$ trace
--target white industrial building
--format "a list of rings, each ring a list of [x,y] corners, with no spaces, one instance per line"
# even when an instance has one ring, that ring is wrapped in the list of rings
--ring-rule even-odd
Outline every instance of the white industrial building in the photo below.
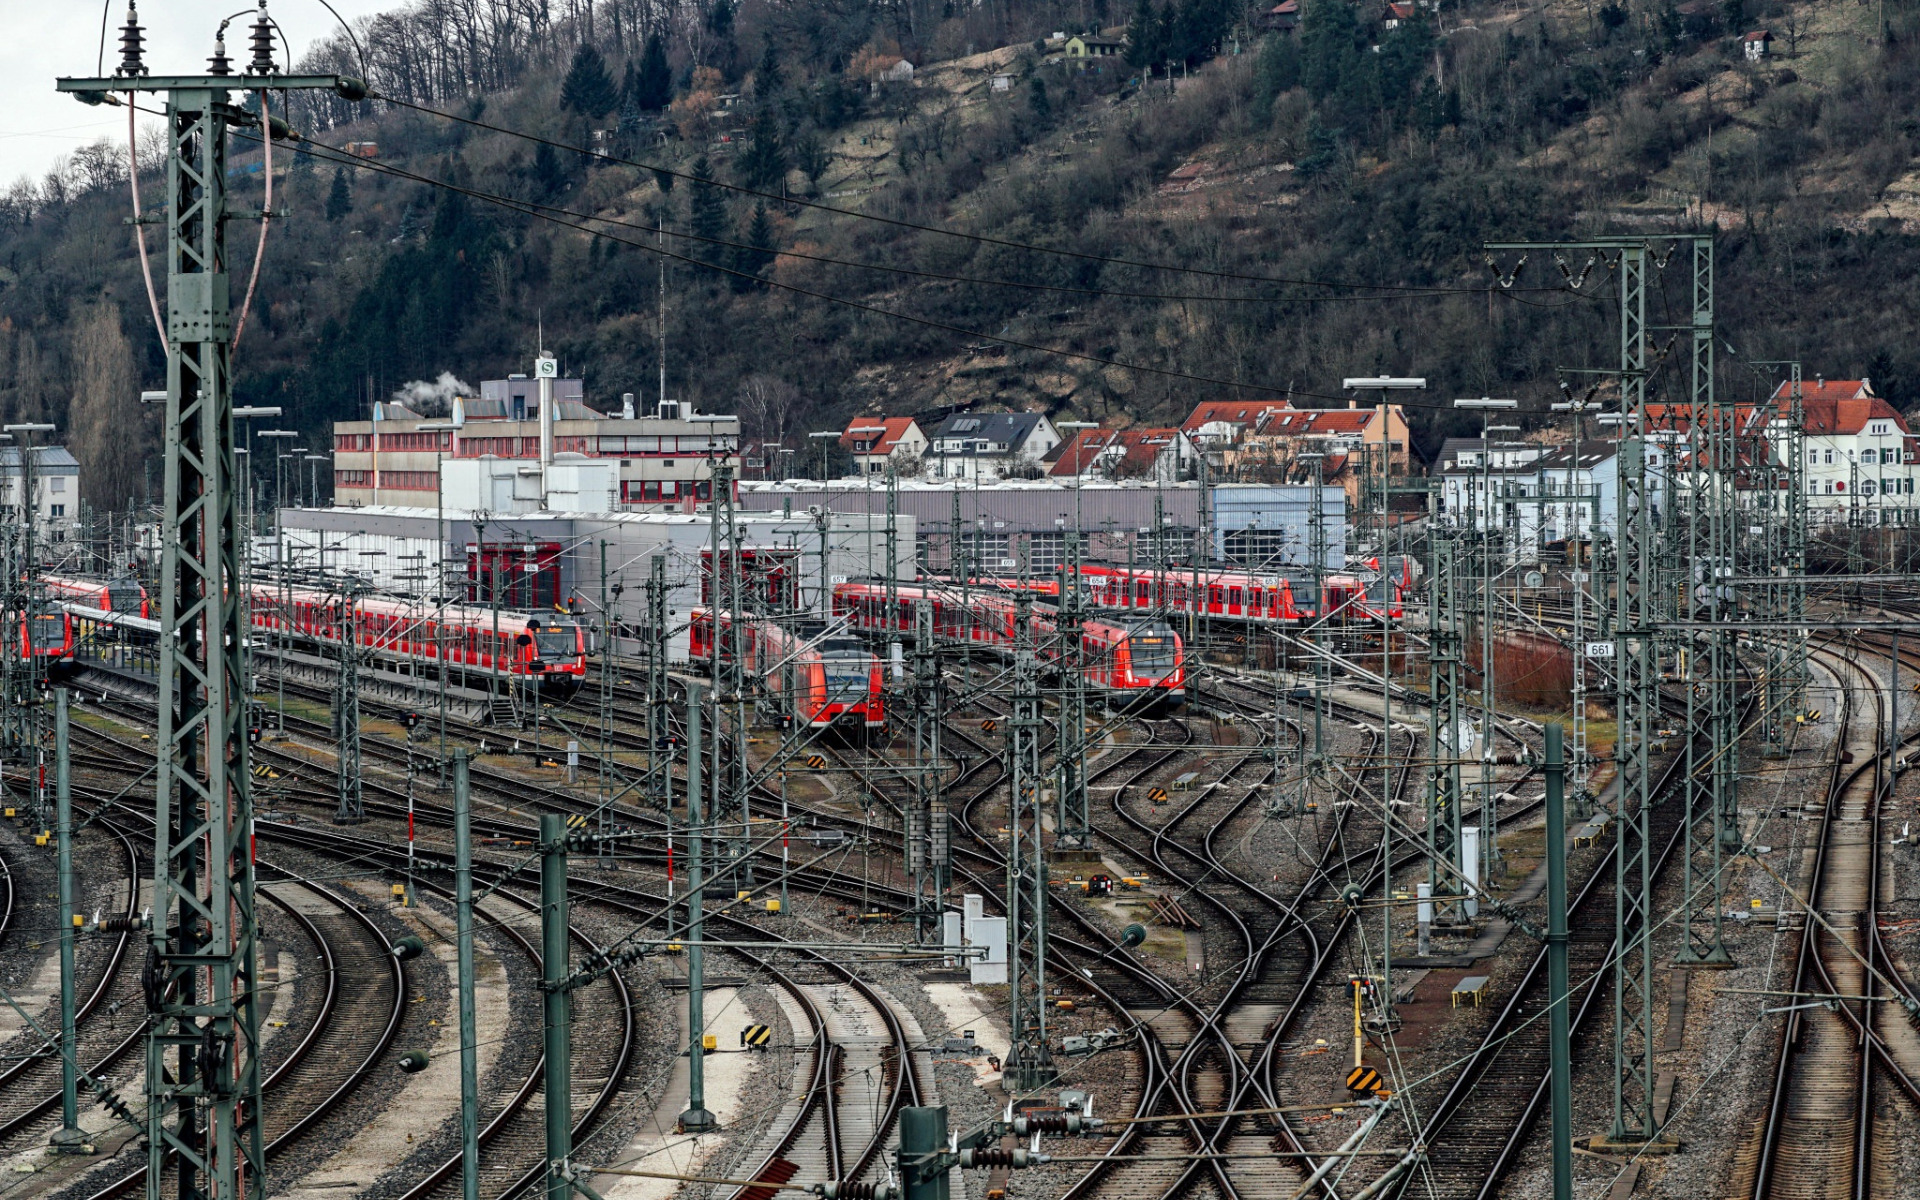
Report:
[[[688,610],[703,603],[714,530],[712,515],[582,511],[513,512],[364,506],[282,510],[279,534],[256,542],[256,563],[286,562],[292,574],[322,570],[327,577],[351,575],[381,592],[484,604],[494,601],[516,610],[569,611],[590,627],[603,626],[602,583],[616,637],[627,638],[646,622],[646,585],[654,556],[665,560],[672,660],[686,659]],[[849,578],[883,578],[888,560],[886,518],[864,514],[802,512],[787,516],[742,511],[736,519],[742,554],[757,581],[780,592],[775,603],[818,612],[824,587]],[[893,520],[898,579],[913,579],[914,518],[902,514]]]

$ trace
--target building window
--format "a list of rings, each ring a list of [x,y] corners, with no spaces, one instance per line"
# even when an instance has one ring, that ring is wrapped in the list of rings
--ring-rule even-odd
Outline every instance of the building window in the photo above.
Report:
[[[1833,450],[1829,448],[1824,451],[1824,465],[1832,465],[1834,461],[1834,454]]]
[[[1807,451],[1807,462],[1809,466],[1818,465],[1819,461],[1819,451],[1811,449]]]
[[[67,478],[60,476],[55,476],[50,479],[52,493],[60,494],[66,491]]]
[[[54,504],[50,506],[50,516],[56,518],[60,518],[65,516],[65,504]]]
[[[1875,465],[1877,461],[1877,454],[1876,450],[1870,448],[1863,451],[1861,455],[1861,462],[1865,465]]]
[[[1034,574],[1052,573],[1057,571],[1064,561],[1064,549],[1065,535],[1061,533],[1037,533],[1028,536],[1028,571]]]

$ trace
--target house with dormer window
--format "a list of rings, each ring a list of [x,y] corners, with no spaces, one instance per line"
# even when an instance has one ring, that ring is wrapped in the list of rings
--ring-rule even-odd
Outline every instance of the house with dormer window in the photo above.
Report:
[[[954,479],[1038,478],[1045,471],[1041,461],[1063,440],[1045,415],[1034,413],[954,413],[928,433],[928,447],[924,454],[930,477]]]

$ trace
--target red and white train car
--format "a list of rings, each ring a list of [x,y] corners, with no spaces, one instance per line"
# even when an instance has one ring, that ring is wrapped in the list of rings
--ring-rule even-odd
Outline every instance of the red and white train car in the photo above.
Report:
[[[720,625],[737,634],[743,672],[762,687],[792,722],[814,729],[853,728],[865,731],[882,729],[885,723],[884,678],[880,661],[864,643],[847,637],[811,641],[769,619],[746,617],[736,624],[728,613],[719,613]],[[715,647],[715,611],[705,608],[692,611],[688,657],[695,662],[712,663]]]
[[[531,613],[461,605],[435,606],[393,599],[363,598],[355,603],[351,621],[356,643],[383,659],[418,665],[445,662],[468,675],[503,674],[525,684],[537,679],[544,698],[562,700],[576,693],[584,678],[585,635],[577,623]],[[262,583],[252,588],[252,623],[256,629],[276,631],[304,641],[337,645],[347,624],[346,600],[338,593],[307,589],[284,590]]]
[[[46,575],[41,578],[48,600],[58,604],[73,604],[99,611],[148,618],[152,616],[149,598],[141,584],[136,579],[124,578],[105,581],[70,576]]]
[[[976,644],[1007,653],[1014,648],[1017,617],[1016,605],[1010,593],[976,590],[965,595],[955,586],[900,585],[892,589],[899,608],[888,620],[886,585],[877,581],[834,585],[833,612],[863,631],[911,635],[920,607],[931,608],[934,635],[943,642]],[[1114,706],[1170,707],[1184,703],[1184,646],[1177,632],[1158,620],[1115,621],[1090,616],[1082,621],[1081,667],[1090,691]],[[1041,656],[1058,659],[1060,648],[1055,608],[1037,603],[1032,609],[1030,640]]]
[[[1379,576],[1370,583],[1349,572],[1328,573],[1322,580],[1322,594],[1317,603],[1311,576],[1295,571],[1289,574],[1267,574],[1170,568],[1163,573],[1152,569],[1083,565],[1081,576],[1089,603],[1096,609],[1153,609],[1181,614],[1202,613],[1231,620],[1293,624],[1314,620],[1324,610],[1332,620],[1377,621],[1403,617],[1403,595],[1408,581],[1400,577]],[[989,577],[974,582],[1010,590],[1025,589],[1056,598],[1060,589],[1056,579],[1042,578],[1024,580]]]

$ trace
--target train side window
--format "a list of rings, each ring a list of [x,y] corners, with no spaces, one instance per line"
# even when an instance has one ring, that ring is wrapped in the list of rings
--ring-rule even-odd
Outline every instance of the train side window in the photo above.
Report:
[[[1241,606],[1243,602],[1242,595],[1242,589],[1238,587],[1228,588],[1227,595],[1227,604],[1231,607],[1236,607]]]

